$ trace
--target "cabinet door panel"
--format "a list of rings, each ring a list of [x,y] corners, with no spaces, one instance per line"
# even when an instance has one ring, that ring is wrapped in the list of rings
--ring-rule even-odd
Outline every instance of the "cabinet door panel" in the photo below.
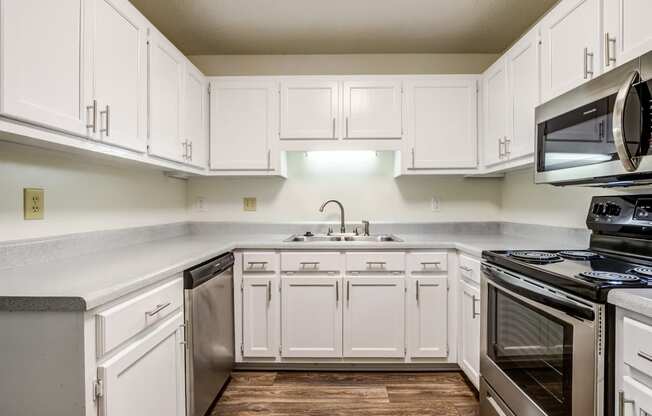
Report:
[[[150,79],[149,102],[149,148],[150,154],[174,161],[184,161],[185,150],[182,143],[181,136],[182,101],[183,95],[182,89],[185,59],[163,36],[154,31],[150,37],[149,44],[149,75]]]
[[[184,110],[183,139],[189,142],[188,158],[187,163],[199,167],[205,168],[208,163],[208,100],[207,91],[208,85],[205,76],[191,64],[187,62],[186,66],[184,90]]]
[[[405,356],[404,321],[404,277],[356,277],[345,279],[344,302],[344,357],[401,357]]]
[[[507,138],[507,122],[508,96],[507,69],[504,59],[501,59],[484,73],[484,136],[484,147],[483,151],[484,155],[484,164],[487,166],[501,162],[504,157],[504,144],[498,144],[504,142]]]
[[[0,112],[7,116],[79,135],[87,135],[85,106],[92,103],[84,102],[86,93],[84,83],[82,55],[83,45],[83,0],[44,1],[40,0],[0,0],[0,50],[2,54],[0,74],[1,86]]]
[[[88,23],[93,31],[90,42],[92,49],[92,58],[87,65],[92,72],[94,97],[97,102],[99,112],[105,111],[109,106],[109,116],[105,113],[98,113],[95,137],[105,142],[133,150],[144,152],[146,148],[146,108],[147,80],[145,71],[146,65],[146,21],[129,3],[121,0],[93,0],[88,3]],[[108,122],[110,124],[108,133],[105,129]]]
[[[104,381],[104,393],[99,406],[101,416],[146,415],[179,416],[185,415],[185,375],[184,362],[183,333],[181,327],[183,319],[180,313],[141,339],[129,345],[98,368],[98,376]]]
[[[405,87],[407,122],[405,131],[406,141],[410,144],[411,160],[408,164],[408,169],[468,168],[477,166],[477,83],[475,78],[463,77],[455,77],[436,80],[413,81],[407,82]]]
[[[620,39],[616,39],[618,50],[616,57],[619,63],[624,63],[641,55],[652,50],[652,25],[650,25],[650,16],[652,16],[652,3],[648,0],[615,0],[620,2]]]
[[[210,117],[211,121],[210,142],[210,158],[211,168],[217,170],[273,170],[270,154],[273,134],[277,134],[278,120],[278,98],[276,90],[276,83],[264,81],[246,81],[240,82],[212,81]]]
[[[349,139],[400,138],[402,134],[401,128],[402,120],[401,81],[360,81],[358,82],[344,82],[343,89],[344,137]]]
[[[243,356],[248,357],[278,357],[279,324],[278,315],[278,280],[277,276],[263,277],[254,277],[244,276],[243,281],[242,318],[243,343],[244,347]]]
[[[337,122],[339,117],[339,90],[337,81],[283,81],[281,85],[281,118],[280,135],[281,139],[336,139]]]
[[[509,158],[517,158],[533,154],[535,137],[535,109],[539,102],[539,69],[538,46],[538,29],[534,28],[510,49],[507,55],[507,69],[510,87],[508,95],[509,109],[509,129],[507,146],[506,150]]]
[[[340,277],[282,277],[282,357],[342,357],[342,332],[341,281]]]
[[[461,298],[461,306],[460,351],[459,365],[475,386],[479,389],[480,349],[480,292],[478,288],[471,285],[464,281],[460,281]]]
[[[448,317],[447,310],[448,306],[447,297],[447,276],[433,277],[411,277],[410,282],[411,287],[408,293],[409,317],[408,325],[409,335],[408,343],[411,357],[442,358],[448,356]]]
[[[600,17],[599,0],[562,0],[541,22],[542,97],[545,102],[577,86],[598,75],[601,70],[600,26],[599,21]],[[594,56],[586,56],[585,47],[589,54]]]

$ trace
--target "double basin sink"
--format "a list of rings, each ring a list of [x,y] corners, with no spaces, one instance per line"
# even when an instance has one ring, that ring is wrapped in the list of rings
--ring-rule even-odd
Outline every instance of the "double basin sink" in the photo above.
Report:
[[[305,243],[314,242],[402,242],[403,240],[391,234],[381,234],[365,236],[363,235],[302,235],[296,234],[283,241],[288,242],[307,242]]]

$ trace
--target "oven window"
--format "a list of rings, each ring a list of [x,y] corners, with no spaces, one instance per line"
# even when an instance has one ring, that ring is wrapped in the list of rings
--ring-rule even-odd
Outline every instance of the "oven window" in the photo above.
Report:
[[[572,326],[528,305],[509,295],[489,285],[489,313],[487,339],[487,353],[491,360],[543,410],[550,416],[570,415],[572,408]]]

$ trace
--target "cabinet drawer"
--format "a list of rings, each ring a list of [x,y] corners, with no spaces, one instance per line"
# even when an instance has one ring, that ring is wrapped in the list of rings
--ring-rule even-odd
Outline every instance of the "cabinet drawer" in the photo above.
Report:
[[[652,326],[643,323],[625,316],[623,326],[623,344],[624,362],[630,366],[635,368],[652,377]]]
[[[171,281],[147,291],[141,294],[100,312],[96,316],[97,346],[97,356],[100,357],[145,329],[181,308],[183,304],[183,281],[180,277]]]
[[[460,275],[470,281],[480,284],[481,263],[480,260],[464,254],[459,254],[459,267]]]
[[[373,272],[377,273],[405,271],[405,252],[350,252],[346,254],[346,270],[357,272]]]
[[[281,255],[281,270],[284,272],[341,272],[344,268],[344,256],[338,252],[283,252]]]
[[[255,273],[276,272],[278,268],[278,254],[274,252],[264,252],[243,252],[243,272],[250,273]]]
[[[411,273],[432,273],[445,272],[447,269],[447,252],[418,252],[416,253],[408,253],[407,258],[407,271]]]

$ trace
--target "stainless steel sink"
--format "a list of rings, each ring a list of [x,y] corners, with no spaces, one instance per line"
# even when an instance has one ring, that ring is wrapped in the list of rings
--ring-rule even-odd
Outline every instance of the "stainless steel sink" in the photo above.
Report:
[[[402,242],[403,240],[394,235],[388,234],[382,234],[366,236],[354,235],[313,235],[309,236],[296,234],[283,241],[288,242],[307,242],[305,243],[314,242]]]

